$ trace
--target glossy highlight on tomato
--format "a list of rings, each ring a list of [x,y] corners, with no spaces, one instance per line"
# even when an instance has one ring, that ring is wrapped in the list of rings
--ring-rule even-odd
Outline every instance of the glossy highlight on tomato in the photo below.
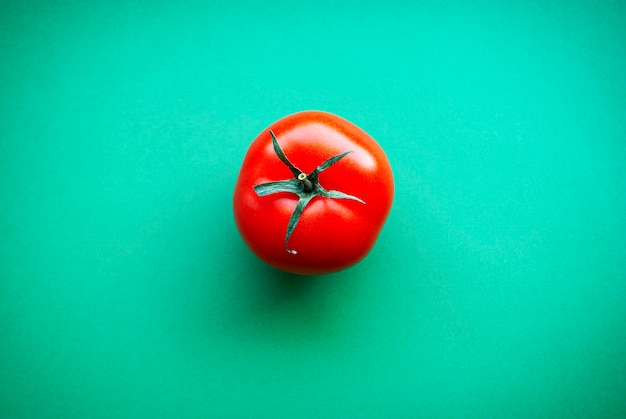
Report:
[[[333,114],[319,111],[304,111],[287,116],[275,122],[260,133],[250,146],[244,159],[234,191],[233,206],[236,225],[244,241],[256,256],[275,268],[297,274],[313,275],[335,272],[352,266],[365,257],[372,248],[388,216],[393,202],[394,186],[392,170],[384,151],[372,137],[355,125]]]

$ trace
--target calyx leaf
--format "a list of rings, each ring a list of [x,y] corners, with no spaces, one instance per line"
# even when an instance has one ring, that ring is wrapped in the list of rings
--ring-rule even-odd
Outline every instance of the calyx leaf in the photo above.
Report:
[[[294,176],[294,178],[285,180],[262,183],[253,187],[258,196],[265,196],[277,193],[287,192],[298,195],[299,199],[293,212],[289,220],[284,243],[286,251],[292,254],[298,254],[295,250],[289,249],[288,244],[289,239],[293,233],[306,207],[314,197],[319,197],[335,199],[345,199],[354,200],[364,204],[366,203],[359,198],[339,191],[331,190],[325,190],[319,183],[318,177],[319,173],[331,167],[352,151],[347,151],[326,160],[308,175],[291,163],[281,148],[274,133],[270,130],[274,150],[279,159],[288,167]]]

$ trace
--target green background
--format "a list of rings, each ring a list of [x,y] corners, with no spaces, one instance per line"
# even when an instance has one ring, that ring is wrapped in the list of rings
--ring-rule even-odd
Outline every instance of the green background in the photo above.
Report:
[[[626,155],[626,5],[620,1],[537,1],[508,6],[476,1],[458,5],[448,2],[243,2],[237,0],[208,2],[1,2],[0,27],[0,417],[584,417],[626,416]],[[395,171],[396,197],[388,222],[371,254],[355,268],[325,277],[294,277],[266,267],[247,250],[235,228],[230,205],[234,183],[247,146],[260,131],[282,116],[308,108],[333,112],[364,128],[384,147]]]

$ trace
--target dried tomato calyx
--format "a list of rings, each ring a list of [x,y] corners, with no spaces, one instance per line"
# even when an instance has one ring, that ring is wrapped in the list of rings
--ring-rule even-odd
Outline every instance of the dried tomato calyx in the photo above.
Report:
[[[270,129],[274,151],[282,162],[289,167],[295,178],[285,180],[263,183],[253,187],[258,196],[265,196],[277,193],[285,192],[297,194],[299,199],[288,223],[287,230],[284,243],[286,251],[292,254],[298,254],[295,250],[289,249],[288,242],[300,219],[305,208],[313,198],[318,197],[337,199],[348,199],[357,201],[365,205],[365,202],[357,197],[333,190],[326,190],[319,184],[319,173],[329,168],[352,151],[348,151],[332,157],[325,161],[309,174],[305,173],[292,164],[281,149],[274,133]]]

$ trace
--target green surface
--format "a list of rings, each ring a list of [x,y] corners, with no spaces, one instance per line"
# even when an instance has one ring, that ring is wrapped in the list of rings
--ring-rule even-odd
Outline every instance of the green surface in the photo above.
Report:
[[[625,417],[626,408],[626,34],[624,2],[587,1],[520,2],[519,6],[494,6],[494,2],[418,5],[413,2],[289,4],[285,2],[51,2],[2,2],[0,18],[0,417],[30,417]],[[299,278],[275,271],[256,260],[238,237],[231,212],[231,196],[238,169],[250,141],[272,121],[305,108],[334,112],[367,130],[387,151],[398,185],[391,216],[370,256],[352,269],[327,277]]]

